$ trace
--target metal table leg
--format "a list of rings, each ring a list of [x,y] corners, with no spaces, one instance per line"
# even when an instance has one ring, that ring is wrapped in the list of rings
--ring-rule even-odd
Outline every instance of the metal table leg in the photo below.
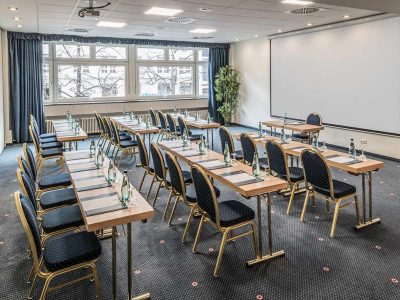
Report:
[[[372,172],[370,171],[369,170],[368,174],[364,173],[362,175],[362,203],[363,207],[362,216],[363,214],[362,222],[354,227],[355,230],[359,230],[374,224],[378,224],[382,221],[378,218],[373,219],[372,206]],[[367,221],[366,212],[366,181],[365,183],[366,175],[368,178],[368,185],[369,217]]]
[[[211,128],[211,149],[214,150],[214,139],[213,128]]]
[[[136,297],[132,297],[132,231],[131,233],[132,225],[133,224],[129,223],[127,225],[127,242],[128,250],[127,248],[128,256],[128,299],[137,300],[141,300],[150,299],[150,293],[146,293]]]
[[[247,262],[247,266],[251,266],[277,258],[285,255],[284,249],[273,253],[272,232],[272,224],[271,201],[270,196],[271,195],[267,194],[267,200],[268,222],[268,254],[263,256],[262,229],[262,218],[261,209],[262,199],[261,195],[257,195],[257,208],[258,230],[258,253],[256,258]]]
[[[209,145],[209,129],[207,128],[206,132],[207,130],[207,142]]]
[[[117,232],[116,231],[116,226],[112,227],[112,299],[115,300],[116,298],[116,236]]]

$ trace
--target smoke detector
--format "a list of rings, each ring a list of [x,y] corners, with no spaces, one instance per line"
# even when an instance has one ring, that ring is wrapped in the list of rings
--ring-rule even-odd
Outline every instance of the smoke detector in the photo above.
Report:
[[[86,33],[90,31],[89,29],[83,28],[66,28],[66,31],[70,32],[81,33]]]
[[[187,24],[192,23],[195,19],[187,17],[180,17],[176,16],[178,17],[170,17],[163,21],[163,22],[176,24],[180,24],[184,25]]]
[[[285,13],[297,15],[307,15],[314,14],[318,12],[324,11],[327,9],[316,7],[303,7],[295,9],[288,11],[285,12]]]
[[[142,32],[140,33],[136,33],[135,36],[146,37],[151,37],[159,35],[157,33],[147,32]]]

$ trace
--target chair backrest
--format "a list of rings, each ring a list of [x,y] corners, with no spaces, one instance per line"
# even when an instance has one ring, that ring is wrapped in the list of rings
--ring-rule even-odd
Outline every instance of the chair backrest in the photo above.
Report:
[[[101,117],[101,118],[105,132],[108,137],[112,142],[113,140],[113,136],[110,125],[108,122],[107,117]]]
[[[192,176],[196,194],[197,203],[201,210],[205,212],[209,217],[212,220],[216,223],[218,227],[220,227],[219,208],[217,200],[214,189],[210,180],[203,170],[199,166],[195,165],[191,169]]]
[[[168,124],[168,125],[170,132],[174,133],[176,132],[176,128],[174,120],[172,116],[170,115],[172,114],[167,113],[166,116]]]
[[[18,182],[23,194],[28,197],[32,204],[37,214],[37,212],[36,189],[35,182],[33,182],[31,178],[24,172],[20,170],[22,169],[17,169],[16,174]]]
[[[154,171],[156,175],[159,180],[163,180],[166,184],[166,174],[164,158],[160,150],[155,142],[151,143],[150,150],[153,162],[154,167]]]
[[[145,144],[142,138],[138,133],[136,136],[136,140],[138,144],[139,154],[140,159],[142,167],[148,170],[149,166],[149,159],[147,149]]]
[[[151,107],[150,111],[150,115],[152,123],[152,126],[157,127],[158,123],[157,125],[157,118],[155,113],[153,109]]]
[[[21,170],[27,174],[31,179],[31,180],[35,182],[36,181],[36,177],[32,172],[29,164],[22,156],[18,156],[18,165]]]
[[[30,246],[32,257],[34,261],[34,266],[37,271],[39,267],[39,259],[41,255],[42,250],[40,230],[35,210],[30,200],[20,192],[16,191],[14,194],[14,197],[18,213]]]
[[[116,124],[113,120],[109,119],[106,121],[109,122],[112,132],[114,141],[114,142],[119,145],[120,143],[120,139],[118,131],[118,128]]]
[[[170,179],[171,185],[174,191],[177,195],[182,195],[186,201],[186,188],[183,175],[182,170],[177,160],[174,155],[173,155],[168,151],[166,154],[165,158],[168,169],[170,175]]]
[[[277,141],[273,140],[269,140],[266,144],[266,150],[269,163],[270,172],[271,171],[275,172],[278,176],[283,178],[287,180],[290,180],[290,176],[287,175],[289,174],[288,167],[287,158],[282,147]]]
[[[246,133],[242,133],[240,136],[240,140],[242,148],[244,161],[251,165],[252,161],[253,163],[254,153],[257,152],[257,148],[255,143],[251,137]]]
[[[30,124],[29,126],[29,131],[33,142],[37,153],[38,153],[42,152],[40,150],[40,144],[39,137],[36,133],[32,126]]]
[[[178,118],[179,131],[182,136],[185,131],[185,129],[187,133],[188,131],[186,122],[180,115]]]
[[[167,129],[167,124],[165,116],[161,111],[158,111],[157,113],[161,128],[165,130]]]
[[[301,154],[301,159],[304,170],[305,180],[307,183],[320,189],[331,192],[331,196],[333,199],[333,186],[331,173],[329,168],[324,158],[316,151],[312,149],[304,149]]]
[[[27,143],[23,143],[23,151],[25,159],[29,164],[31,172],[36,177],[37,177],[37,173],[36,162],[35,156],[32,151],[28,146]]]
[[[104,125],[101,119],[101,116],[96,112],[94,112],[98,127],[98,128],[100,131],[100,133],[104,135],[105,133]]]
[[[219,129],[222,153],[225,149],[225,144],[228,143],[228,145],[230,153],[234,153],[235,151],[235,150],[234,144],[232,136],[227,128],[223,126],[222,125]]]
[[[30,124],[34,129],[36,132],[39,137],[40,135],[40,130],[37,122],[34,116],[31,113],[30,118]]]
[[[322,125],[322,119],[320,115],[321,114],[316,113],[313,113],[309,114],[306,120],[306,123],[312,125]]]

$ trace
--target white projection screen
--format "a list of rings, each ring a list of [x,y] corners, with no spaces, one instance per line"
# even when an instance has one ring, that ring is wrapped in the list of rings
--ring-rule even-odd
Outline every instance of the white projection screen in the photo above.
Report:
[[[400,17],[312,33],[275,39],[271,40],[271,116],[281,117],[286,111],[289,118],[300,119],[304,120],[310,112],[319,112],[322,116],[323,122],[328,124],[400,135]]]

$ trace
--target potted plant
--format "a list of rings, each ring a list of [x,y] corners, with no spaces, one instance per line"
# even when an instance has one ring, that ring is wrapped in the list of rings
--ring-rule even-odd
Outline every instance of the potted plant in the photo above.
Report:
[[[226,125],[228,125],[231,121],[232,115],[237,112],[239,89],[240,89],[239,72],[231,66],[220,67],[216,76],[214,89],[216,93],[216,98],[218,105],[218,112],[220,112],[223,118]]]

